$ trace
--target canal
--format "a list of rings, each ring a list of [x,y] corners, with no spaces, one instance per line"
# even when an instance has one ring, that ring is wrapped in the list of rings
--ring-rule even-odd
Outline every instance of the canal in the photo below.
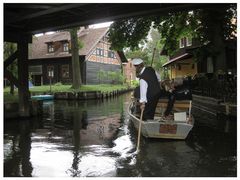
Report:
[[[43,103],[43,116],[26,119],[12,119],[4,120],[4,177],[237,177],[237,140],[236,125],[233,124],[227,132],[221,131],[217,128],[213,128],[198,122],[199,115],[196,119],[195,126],[185,141],[179,140],[166,140],[141,138],[140,152],[137,154],[134,153],[136,149],[137,134],[131,122],[127,113],[127,109],[130,98],[130,92],[118,97],[101,101],[90,100],[88,101],[48,101]]]

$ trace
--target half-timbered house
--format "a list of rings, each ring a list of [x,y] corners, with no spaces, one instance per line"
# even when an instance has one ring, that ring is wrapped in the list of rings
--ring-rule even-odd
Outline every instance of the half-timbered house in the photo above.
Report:
[[[34,36],[31,48],[29,50],[29,71],[34,85],[38,85],[49,84],[51,79],[51,83],[55,83],[60,82],[64,84],[71,84],[72,80],[71,54],[70,39],[70,33],[67,31],[62,31],[51,34],[46,34],[38,37]],[[111,83],[112,79],[106,76],[99,82],[99,72],[115,72],[121,72],[121,63],[127,60],[122,52],[118,51],[114,51],[110,49],[111,45],[108,40],[107,34],[109,29],[106,27],[103,28],[94,29],[88,28],[82,28],[78,31],[78,35],[80,42],[82,46],[79,51],[79,58],[81,70],[81,75],[83,84]]]

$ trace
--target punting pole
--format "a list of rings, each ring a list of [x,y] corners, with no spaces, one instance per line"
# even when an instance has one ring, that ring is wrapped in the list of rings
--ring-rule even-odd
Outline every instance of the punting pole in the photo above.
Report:
[[[189,107],[189,121],[191,118],[191,114],[192,104],[192,100],[190,100],[189,104],[190,102]]]
[[[141,133],[141,127],[142,123],[143,113],[144,109],[141,109],[141,113],[139,125],[138,131],[138,135],[137,148],[137,153],[139,150],[140,141]]]

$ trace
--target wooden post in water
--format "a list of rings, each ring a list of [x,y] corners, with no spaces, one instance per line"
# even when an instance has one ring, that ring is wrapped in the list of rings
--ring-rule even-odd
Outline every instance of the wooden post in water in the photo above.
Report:
[[[224,132],[228,132],[229,130],[229,125],[230,127],[229,122],[230,124],[229,120],[230,116],[229,118],[230,112],[230,110],[229,103],[226,103],[225,107],[226,109],[226,115],[227,117],[225,121],[226,121],[225,128],[224,127]]]
[[[26,35],[24,37],[24,35],[18,40],[17,44],[18,48],[18,81],[19,85],[18,89],[19,103],[19,115],[22,117],[28,117],[30,114],[30,109],[28,99],[29,101],[29,96],[28,77],[28,39]]]

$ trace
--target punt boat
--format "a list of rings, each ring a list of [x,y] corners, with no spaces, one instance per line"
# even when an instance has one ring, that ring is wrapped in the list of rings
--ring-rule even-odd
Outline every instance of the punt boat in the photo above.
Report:
[[[160,99],[157,106],[154,119],[150,119],[145,121],[140,121],[140,115],[135,113],[134,110],[137,104],[137,102],[133,100],[134,101],[130,103],[128,110],[128,112],[130,116],[130,118],[133,123],[135,128],[138,130],[139,126],[139,123],[143,123],[141,125],[141,133],[144,137],[151,138],[177,139],[186,139],[189,133],[192,129],[194,125],[194,119],[192,115],[191,114],[192,102],[191,100],[187,100],[175,101],[174,108],[173,107],[174,112],[174,116],[172,116],[172,119],[164,119],[163,114],[164,111],[167,106],[167,99]]]

